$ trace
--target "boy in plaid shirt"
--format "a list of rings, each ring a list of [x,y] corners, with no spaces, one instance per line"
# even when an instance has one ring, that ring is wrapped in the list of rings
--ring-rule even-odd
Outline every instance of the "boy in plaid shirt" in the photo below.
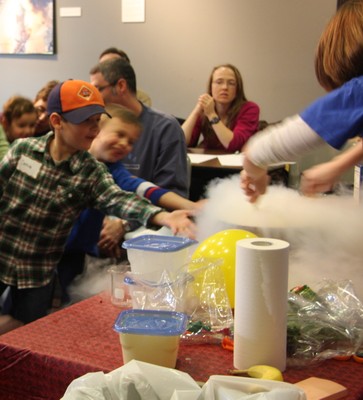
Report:
[[[84,81],[76,80],[68,80],[57,85],[50,94],[48,100],[48,113],[53,132],[39,138],[30,138],[18,140],[11,148],[0,164],[0,296],[9,285],[12,302],[10,316],[0,316],[0,333],[29,322],[46,315],[51,295],[53,277],[56,266],[62,254],[65,243],[75,220],[84,208],[97,208],[108,214],[115,215],[128,220],[135,220],[147,226],[149,224],[167,226],[176,234],[194,237],[194,225],[189,218],[191,211],[180,210],[169,213],[132,193],[123,191],[117,186],[104,164],[99,162],[87,151],[98,133],[101,114],[105,113],[104,104],[101,94],[94,86]]]

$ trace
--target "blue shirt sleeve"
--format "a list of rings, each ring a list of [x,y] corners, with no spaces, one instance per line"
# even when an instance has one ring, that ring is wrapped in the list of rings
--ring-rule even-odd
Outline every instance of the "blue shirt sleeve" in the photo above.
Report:
[[[115,162],[117,163],[107,164],[108,168],[114,179],[117,185],[125,191],[136,192],[137,188],[144,180],[133,175],[127,170],[121,162]]]
[[[347,140],[356,136],[362,136],[363,132],[363,75],[362,77],[354,78],[348,82],[324,96],[318,99],[305,109],[300,116],[318,135],[330,145],[337,149],[341,148]]]
[[[161,196],[170,191],[154,185],[143,179],[135,176],[130,173],[121,162],[116,162],[116,163],[108,165],[109,170],[118,186],[124,190],[132,192],[136,192],[138,188],[141,184],[149,183],[149,186],[145,185],[145,190],[142,196],[151,201],[154,205],[158,205]]]

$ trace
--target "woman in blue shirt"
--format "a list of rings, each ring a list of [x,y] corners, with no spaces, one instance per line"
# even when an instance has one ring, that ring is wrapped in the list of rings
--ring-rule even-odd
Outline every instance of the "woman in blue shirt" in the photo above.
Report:
[[[265,193],[268,182],[267,171],[267,166],[272,163],[284,161],[293,161],[303,154],[317,147],[325,142],[336,148],[341,148],[348,139],[363,135],[363,2],[359,0],[352,0],[342,5],[329,22],[319,41],[315,58],[315,68],[317,78],[321,86],[329,93],[314,102],[301,113],[265,130],[251,139],[246,148],[243,169],[241,173],[241,186],[251,202],[255,202],[259,195]],[[301,190],[306,194],[312,194],[323,190],[332,185],[339,175],[363,157],[363,149],[361,143],[326,164],[322,164],[304,172],[301,182]]]

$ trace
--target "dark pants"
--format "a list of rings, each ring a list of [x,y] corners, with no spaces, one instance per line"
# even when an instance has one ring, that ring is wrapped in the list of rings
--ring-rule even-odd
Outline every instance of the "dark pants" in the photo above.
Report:
[[[38,288],[20,289],[14,286],[10,286],[9,299],[8,309],[4,312],[11,315],[14,318],[26,324],[42,317],[46,316],[53,290],[53,284],[54,278],[46,285]],[[4,292],[8,285],[0,281],[0,295]]]
[[[57,267],[58,279],[61,291],[61,303],[67,303],[71,300],[68,292],[68,287],[73,281],[77,275],[82,274],[84,269],[85,259],[86,254],[81,252],[65,252],[59,262]]]

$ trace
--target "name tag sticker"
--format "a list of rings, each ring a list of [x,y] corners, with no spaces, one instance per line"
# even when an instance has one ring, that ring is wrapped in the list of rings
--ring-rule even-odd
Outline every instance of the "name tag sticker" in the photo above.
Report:
[[[36,178],[40,170],[42,164],[41,163],[30,158],[26,156],[22,155],[17,165],[17,170],[18,170],[33,178]]]

